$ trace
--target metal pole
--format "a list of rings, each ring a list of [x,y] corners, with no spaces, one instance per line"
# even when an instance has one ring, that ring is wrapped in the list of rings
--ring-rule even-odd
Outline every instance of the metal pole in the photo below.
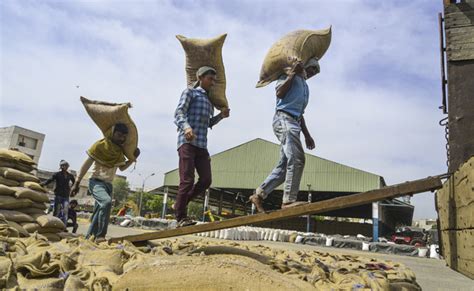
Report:
[[[307,226],[306,228],[307,232],[311,232],[312,228],[311,230],[311,216],[309,213],[307,216]],[[308,188],[308,202],[310,203],[312,202],[311,185],[312,184],[307,184]]]
[[[142,186],[142,190],[140,194],[139,209],[139,216],[141,216],[142,210],[142,202],[143,194],[145,190],[145,183],[147,179],[155,175],[155,173],[153,173],[151,174],[145,178],[143,180]]]
[[[203,213],[202,221],[204,222],[205,220],[205,213],[208,209],[209,199],[209,190],[208,188],[205,192],[204,206]]]
[[[145,184],[145,180],[143,180],[142,187],[142,191],[140,193],[139,207],[139,211],[138,215],[141,216],[142,210],[142,201],[144,189]]]
[[[165,187],[164,192],[163,201],[163,205],[161,218],[164,219],[165,219],[167,210],[167,206],[168,192],[168,187]]]
[[[379,236],[379,202],[373,202],[372,205],[372,212],[373,230],[373,242],[378,242]]]

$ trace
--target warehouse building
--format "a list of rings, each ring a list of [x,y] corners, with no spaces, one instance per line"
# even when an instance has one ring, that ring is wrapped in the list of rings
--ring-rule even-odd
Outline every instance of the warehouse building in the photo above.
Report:
[[[212,186],[206,197],[197,197],[196,202],[208,203],[218,216],[225,212],[231,216],[252,214],[251,204],[245,203],[254,190],[269,174],[279,159],[280,151],[280,145],[259,138],[211,156],[211,163],[213,178]],[[414,207],[407,203],[395,199],[319,214],[308,229],[306,217],[274,222],[264,225],[270,227],[327,233],[352,234],[361,234],[378,237],[380,231],[382,236],[394,230],[397,225],[411,225]],[[306,163],[304,172],[301,182],[298,200],[314,202],[381,188],[386,185],[382,176],[357,169],[312,155],[306,153]],[[176,198],[179,182],[179,175],[178,168],[165,173],[163,186],[150,192],[166,196],[172,199]],[[282,185],[264,201],[264,207],[268,210],[280,209],[282,201]]]

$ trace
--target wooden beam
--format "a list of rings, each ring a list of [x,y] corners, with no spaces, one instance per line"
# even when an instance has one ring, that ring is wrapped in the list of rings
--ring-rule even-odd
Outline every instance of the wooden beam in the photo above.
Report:
[[[284,209],[268,213],[264,213],[248,216],[234,218],[222,221],[179,228],[120,237],[108,239],[110,243],[118,242],[126,240],[133,242],[137,242],[186,235],[247,225],[296,217],[304,215],[320,213],[338,209],[346,208],[397,197],[436,190],[443,186],[439,177],[429,177],[427,178],[386,187],[366,192],[326,200],[300,206],[292,208]]]

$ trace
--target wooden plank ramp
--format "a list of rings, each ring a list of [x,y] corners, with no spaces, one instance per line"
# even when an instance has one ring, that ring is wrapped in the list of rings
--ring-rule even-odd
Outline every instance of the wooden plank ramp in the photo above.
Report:
[[[321,213],[338,209],[352,207],[392,198],[420,193],[428,191],[433,191],[442,187],[441,176],[436,176],[385,187],[383,188],[346,196],[321,201],[286,209],[279,210],[268,213],[264,213],[234,218],[216,222],[154,232],[150,232],[136,235],[131,235],[109,239],[109,243],[114,243],[126,240],[132,242],[142,242],[150,240],[173,237],[223,229],[259,223],[279,220],[296,217],[304,215]]]

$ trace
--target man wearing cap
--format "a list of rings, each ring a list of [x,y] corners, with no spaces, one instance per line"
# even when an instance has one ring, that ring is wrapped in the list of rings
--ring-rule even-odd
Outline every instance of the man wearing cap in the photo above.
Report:
[[[93,164],[93,170],[89,180],[89,191],[92,195],[95,201],[93,212],[91,219],[91,223],[86,234],[86,238],[94,238],[96,242],[103,242],[107,233],[112,204],[111,194],[113,189],[112,183],[118,169],[124,171],[140,156],[140,151],[137,147],[134,152],[135,160],[127,160],[125,156],[123,148],[128,136],[129,130],[126,124],[122,123],[116,123],[108,132],[104,138],[94,143],[87,152],[88,157],[82,166],[78,174],[77,180],[74,184],[71,191],[71,196],[75,196],[79,190],[80,182]]]
[[[305,162],[305,156],[303,147],[300,138],[300,132],[303,132],[305,139],[306,147],[311,150],[315,148],[315,143],[306,126],[305,120],[303,115],[309,99],[309,91],[306,80],[321,72],[317,58],[312,58],[304,65],[298,61],[281,76],[277,82],[276,87],[276,112],[273,119],[273,129],[276,136],[281,144],[280,159],[277,165],[266,179],[255,191],[249,200],[253,203],[259,212],[264,212],[263,201],[270,193],[284,182],[283,198],[282,209],[296,206],[306,203],[296,201]]]
[[[210,186],[212,181],[211,172],[210,157],[207,148],[207,138],[208,128],[211,128],[224,118],[229,117],[230,109],[224,109],[217,115],[213,117],[214,109],[208,97],[209,90],[214,86],[216,78],[216,69],[206,66],[199,68],[196,74],[197,81],[192,88],[188,88],[183,91],[179,103],[175,112],[175,123],[178,128],[178,141],[177,145],[179,158],[179,169],[180,181],[178,193],[174,207],[176,218],[178,222],[178,227],[186,226],[196,224],[187,217],[187,205],[192,199],[201,194]],[[194,184],[195,179],[194,172],[198,172],[199,178],[196,184]]]
[[[42,186],[46,186],[55,180],[55,187],[54,191],[55,197],[54,202],[53,215],[57,217],[61,217],[62,221],[66,224],[68,217],[69,202],[69,198],[71,186],[75,183],[75,179],[73,175],[68,171],[69,165],[67,161],[61,159],[60,164],[60,171],[53,174],[51,178],[41,183]]]

